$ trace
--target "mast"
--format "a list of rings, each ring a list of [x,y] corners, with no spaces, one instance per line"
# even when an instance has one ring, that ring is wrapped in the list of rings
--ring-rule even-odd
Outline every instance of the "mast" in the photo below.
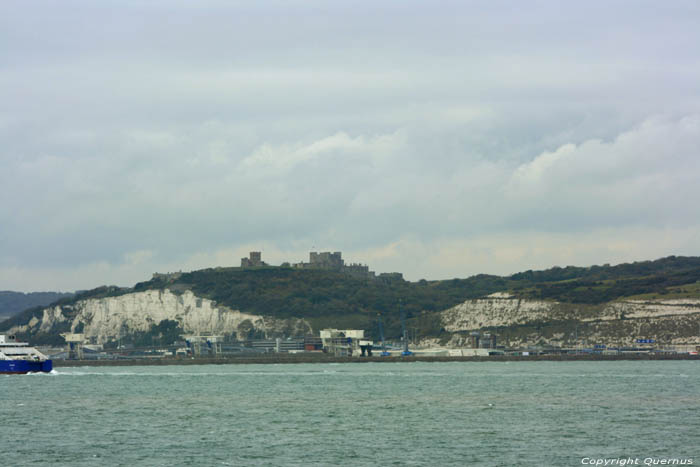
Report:
[[[378,317],[378,325],[381,343],[381,348],[383,353],[385,351],[385,347],[384,336],[381,314],[379,312]]]
[[[403,348],[402,356],[408,356],[412,355],[408,348],[408,336],[407,334],[405,314],[401,306],[401,300],[399,300],[399,305],[403,336],[403,344],[404,350]]]

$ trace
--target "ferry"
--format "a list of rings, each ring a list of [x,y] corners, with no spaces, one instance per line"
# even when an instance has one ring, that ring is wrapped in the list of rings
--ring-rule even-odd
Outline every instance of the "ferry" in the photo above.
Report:
[[[25,374],[31,372],[50,372],[52,369],[52,362],[48,357],[29,345],[29,343],[17,342],[15,335],[0,335],[0,374]]]

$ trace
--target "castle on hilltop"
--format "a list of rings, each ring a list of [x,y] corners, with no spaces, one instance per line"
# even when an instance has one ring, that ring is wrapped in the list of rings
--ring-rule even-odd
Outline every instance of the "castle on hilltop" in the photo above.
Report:
[[[249,258],[241,258],[241,268],[259,267],[263,266],[267,266],[267,263],[263,262],[261,258],[261,252],[249,252]]]
[[[293,267],[301,269],[318,269],[338,271],[357,277],[364,278],[375,278],[375,273],[370,271],[368,266],[356,263],[346,265],[343,259],[341,252],[310,252],[309,257],[309,263],[302,262],[294,264]]]
[[[403,280],[402,274],[397,272],[391,273],[381,273],[377,276],[374,271],[370,271],[368,265],[356,263],[345,264],[341,252],[309,252],[309,262],[301,262],[292,264],[291,267],[298,269],[310,269],[336,271],[355,277],[360,278],[377,279],[389,281],[398,280]],[[249,268],[267,266],[269,265],[262,261],[261,252],[250,252],[248,258],[241,258],[241,268]],[[284,262],[283,266],[289,264]]]
[[[345,264],[341,252],[310,252],[309,257],[309,263],[302,262],[293,264],[293,268],[306,269],[320,269],[337,271],[354,277],[361,278],[389,280],[403,280],[402,273],[381,273],[377,276],[374,271],[370,271],[368,265],[356,263]]]

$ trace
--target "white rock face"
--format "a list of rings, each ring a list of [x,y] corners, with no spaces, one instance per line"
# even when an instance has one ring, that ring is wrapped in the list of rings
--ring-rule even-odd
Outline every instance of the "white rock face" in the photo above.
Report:
[[[442,312],[442,322],[446,331],[453,332],[479,329],[485,327],[507,326],[542,320],[551,319],[551,315],[556,303],[550,302],[496,297],[492,295],[486,298],[467,301]]]
[[[610,303],[590,314],[595,308],[556,302],[503,298],[506,294],[492,294],[485,298],[467,301],[442,312],[442,322],[446,330],[450,332],[473,330],[489,327],[517,325],[535,321],[550,321],[562,318],[575,319],[583,322],[606,321],[625,319],[656,318],[700,314],[700,300],[692,299],[658,300],[645,301],[639,300],[623,300]],[[589,310],[585,314],[581,313],[583,309]]]
[[[614,302],[606,306],[603,312],[605,319],[616,319],[623,314],[625,318],[653,318],[665,316],[684,315],[700,313],[700,300],[684,299],[677,299],[675,300],[657,300],[651,301],[631,300]]]
[[[19,326],[12,332],[21,332],[30,329],[42,332],[49,332],[58,324],[70,320],[70,332],[77,332],[80,324],[85,337],[97,344],[101,344],[118,339],[122,335],[136,331],[146,332],[163,320],[177,321],[186,334],[199,334],[208,333],[216,335],[236,334],[239,339],[244,339],[247,332],[253,330],[274,333],[278,328],[293,329],[303,332],[310,331],[310,326],[303,320],[265,320],[262,316],[243,313],[221,306],[210,300],[197,297],[190,290],[180,294],[175,294],[166,289],[132,293],[114,297],[81,300],[69,307],[58,306],[45,309],[41,321],[31,321],[25,326]]]
[[[448,344],[456,346],[468,345],[468,337],[463,333],[489,328],[558,322],[567,324],[571,329],[564,332],[558,331],[545,336],[533,330],[529,334],[511,338],[510,345],[531,344],[547,344],[562,345],[573,340],[575,335],[595,343],[611,343],[631,345],[640,337],[660,339],[665,343],[684,344],[696,343],[700,337],[697,332],[700,321],[700,299],[648,300],[622,300],[602,305],[567,304],[551,301],[526,300],[505,298],[506,294],[493,294],[481,299],[470,300],[441,312],[441,322],[446,332],[454,333]]]
[[[60,307],[56,307],[52,308],[47,308],[43,310],[43,314],[42,318],[40,322],[39,332],[49,332],[56,324],[61,323],[67,321],[67,318],[64,316]],[[29,325],[34,327],[31,320]]]

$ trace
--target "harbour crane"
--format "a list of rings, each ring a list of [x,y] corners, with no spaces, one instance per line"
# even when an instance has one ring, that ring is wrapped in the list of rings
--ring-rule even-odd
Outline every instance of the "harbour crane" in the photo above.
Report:
[[[383,327],[381,316],[380,312],[378,315],[378,325],[381,343],[381,351],[380,355],[383,356],[390,356],[390,353],[386,351],[386,347],[385,343]]]

